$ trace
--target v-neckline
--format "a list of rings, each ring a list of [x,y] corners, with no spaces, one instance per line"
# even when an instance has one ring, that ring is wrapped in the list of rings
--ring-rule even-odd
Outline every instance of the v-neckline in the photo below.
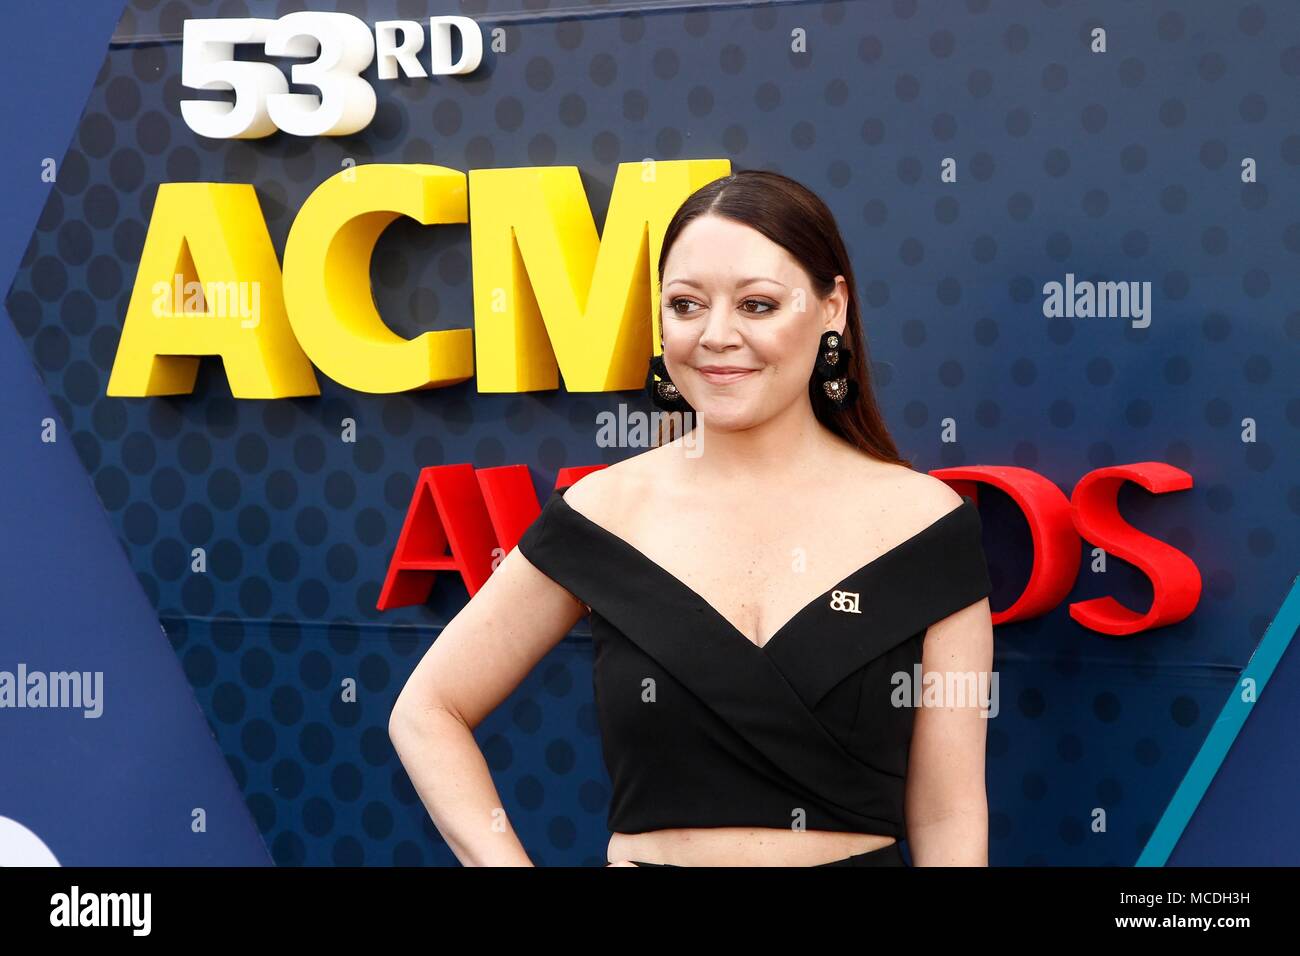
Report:
[[[570,506],[563,496],[569,485],[554,490],[553,494],[564,511],[606,540],[625,551],[651,569],[717,620],[731,634],[758,653],[767,654],[772,645],[835,591],[844,589],[862,576],[875,569],[886,559],[901,553],[903,548],[921,538],[962,512],[966,508],[975,508],[973,500],[964,494],[962,503],[934,520],[910,536],[854,570],[839,581],[804,604],[773,632],[761,646],[752,640],[701,594],[626,540]]]

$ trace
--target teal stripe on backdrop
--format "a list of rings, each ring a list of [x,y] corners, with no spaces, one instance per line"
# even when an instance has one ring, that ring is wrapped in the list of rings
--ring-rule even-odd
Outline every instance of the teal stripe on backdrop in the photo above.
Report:
[[[1249,660],[1196,757],[1136,863],[1137,866],[1161,866],[1165,865],[1249,716],[1300,625],[1300,576],[1297,576],[1279,612],[1270,625],[1256,650]],[[1244,693],[1249,681],[1253,683],[1250,696]]]

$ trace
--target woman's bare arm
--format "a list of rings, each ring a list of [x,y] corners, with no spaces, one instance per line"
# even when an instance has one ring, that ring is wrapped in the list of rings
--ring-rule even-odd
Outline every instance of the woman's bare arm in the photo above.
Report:
[[[485,584],[442,631],[412,673],[396,701],[389,722],[389,736],[435,826],[462,864],[473,866],[526,866],[533,865],[506,817],[488,767],[472,732],[522,681],[543,656],[564,638],[586,610],[569,592],[540,572],[515,547],[506,555]]]
[[[989,603],[986,597],[931,625],[923,642],[922,676],[937,681],[942,698],[938,706],[922,706],[916,710],[905,796],[905,815],[909,850],[915,866],[988,866],[988,815],[985,773],[987,719],[981,712],[990,702],[982,699],[982,694],[997,691],[990,679],[993,654],[993,635]],[[922,686],[923,701],[928,688]]]

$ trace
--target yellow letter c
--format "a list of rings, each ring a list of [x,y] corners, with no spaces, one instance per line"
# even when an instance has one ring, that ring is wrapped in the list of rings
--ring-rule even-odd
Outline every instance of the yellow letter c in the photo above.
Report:
[[[415,164],[363,164],[341,171],[319,185],[302,205],[288,236],[283,259],[283,291],[292,331],[306,355],[326,375],[347,388],[370,393],[392,393],[461,383],[473,376],[472,329],[428,331],[409,341],[389,329],[375,307],[369,280],[372,249],[385,228],[402,214],[424,224],[468,222],[467,177],[463,172],[439,166]]]

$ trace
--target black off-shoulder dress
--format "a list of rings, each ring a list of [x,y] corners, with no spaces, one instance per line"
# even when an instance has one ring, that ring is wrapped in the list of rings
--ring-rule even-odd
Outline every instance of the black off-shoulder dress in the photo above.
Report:
[[[594,695],[604,758],[613,788],[606,822],[611,832],[636,833],[668,828],[758,827],[882,834],[905,840],[904,788],[914,715],[912,686],[919,678],[923,640],[929,625],[987,596],[992,590],[982,547],[980,514],[971,497],[909,538],[859,568],[799,610],[760,648],[695,591],[624,540],[569,506],[561,488],[554,491],[517,545],[528,561],[590,608],[594,653]]]

